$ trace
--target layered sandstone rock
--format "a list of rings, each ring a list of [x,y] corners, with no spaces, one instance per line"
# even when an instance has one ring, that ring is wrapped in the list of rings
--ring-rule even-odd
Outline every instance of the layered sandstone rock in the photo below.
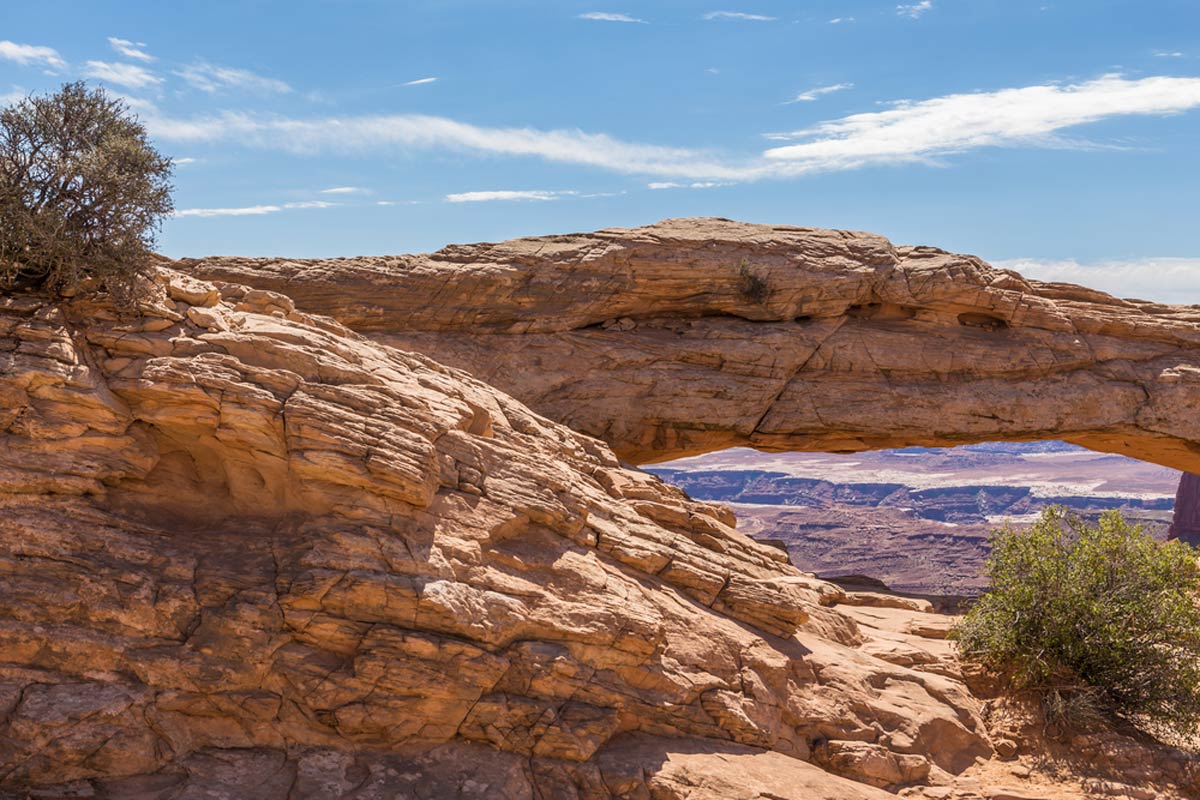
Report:
[[[0,297],[0,797],[205,798],[840,798],[1017,796],[1047,754],[1013,722],[998,739],[993,707],[972,694],[944,636],[946,623],[925,607],[843,590],[795,570],[782,553],[737,533],[732,515],[623,465],[606,444],[548,419],[470,374],[363,337],[256,283],[279,285],[279,263],[232,261],[203,266],[224,276],[213,284],[164,269],[139,314],[87,299]],[[671,454],[741,436],[777,447],[842,441],[841,417],[812,434],[794,427],[776,436],[762,420],[739,434],[738,396],[773,374],[774,410],[810,375],[796,364],[795,330],[830,328],[806,357],[835,385],[876,380],[842,329],[914,334],[918,322],[955,344],[1006,331],[977,328],[964,299],[942,298],[956,321],[874,305],[837,309],[847,294],[868,299],[897,274],[862,236],[748,229],[750,240],[808,241],[828,270],[797,271],[795,255],[709,274],[697,252],[738,252],[727,240],[696,244],[705,223],[674,224],[691,235],[617,232],[592,238],[641,239],[655,259],[625,261],[631,278],[614,273],[607,244],[595,248],[596,275],[580,279],[577,310],[542,256],[586,265],[577,237],[506,246],[520,258],[488,261],[483,246],[376,265],[372,292],[354,262],[321,285],[296,279],[301,296],[380,338],[493,360],[491,379],[548,388],[541,407],[579,410],[562,419],[592,431],[581,393],[594,381],[597,420],[623,413],[605,432],[625,455]],[[1030,389],[1066,419],[1092,419],[1046,387],[1121,380],[1161,366],[1136,420],[1088,430],[1176,456],[1192,422],[1172,416],[1187,405],[1190,313],[1099,300],[1089,304],[1156,323],[1075,335],[1095,350],[1094,360]],[[1118,787],[1113,758],[1161,797],[1186,796],[1199,788],[1196,760],[1113,736],[1095,742],[1097,779]],[[446,316],[449,297],[484,296],[509,280],[494,302]],[[1092,790],[1059,774],[1052,797],[1091,797]],[[1021,739],[1024,776],[994,772]],[[562,381],[570,365],[550,357],[564,347],[592,377]],[[402,335],[393,318],[370,330],[384,305],[419,328]],[[908,437],[911,422],[879,423],[871,436]],[[606,329],[555,326],[620,313]],[[477,272],[453,266],[453,254],[482,259]],[[524,362],[495,345],[526,347]],[[525,378],[500,372],[520,363]]]
[[[1169,538],[1179,539],[1195,546],[1200,546],[1200,475],[1185,472],[1181,477],[1176,497],[1172,522],[1168,534]]]
[[[605,440],[624,459],[644,464],[739,444],[767,450],[847,451],[909,445],[950,445],[990,440],[1060,439],[1200,473],[1200,309],[1118,299],[1080,287],[1031,281],[973,258],[926,247],[901,247],[867,233],[737,223],[718,219],[686,219],[641,228],[450,247],[431,255],[319,260],[212,258],[184,265],[198,276],[246,282],[288,293],[305,309],[331,315],[356,331],[467,370],[547,416]]]
[[[925,671],[870,655],[853,619],[833,608],[842,590],[796,571],[781,552],[736,533],[727,509],[693,501],[649,475],[622,467],[606,445],[547,420],[463,372],[370,342],[327,319],[302,314],[281,294],[229,284],[219,288],[165,271],[139,317],[90,300],[58,303],[27,295],[0,302],[0,793],[119,798],[778,796],[779,786],[806,787],[804,797],[884,797],[876,786],[950,779],[992,750],[977,701],[946,670]],[[728,793],[728,765],[753,765],[759,782]],[[872,765],[880,758],[903,767],[884,781]]]

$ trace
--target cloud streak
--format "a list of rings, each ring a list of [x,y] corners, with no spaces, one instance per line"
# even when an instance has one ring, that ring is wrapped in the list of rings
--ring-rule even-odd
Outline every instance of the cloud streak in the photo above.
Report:
[[[88,77],[133,89],[139,89],[157,85],[162,83],[163,79],[141,66],[119,62],[113,63],[98,61],[87,61],[83,73]]]
[[[337,204],[329,201],[315,200],[291,202],[283,204],[284,209],[301,209],[328,208],[336,206]]]
[[[532,156],[555,162],[577,164],[628,173],[694,178],[735,178],[743,173],[740,167],[728,165],[699,151],[624,141],[602,134],[593,134],[575,130],[541,130],[529,128],[495,128],[476,126],[442,117],[421,115],[379,115],[302,119],[229,112],[211,117],[179,119],[149,113],[142,117],[154,138],[184,143],[231,142],[250,147],[287,150],[301,155],[331,152],[377,156],[380,152],[442,149],[512,156]]]
[[[320,117],[305,119],[230,111],[204,117],[174,118],[150,109],[139,113],[155,139],[185,144],[218,143],[312,155],[332,153],[373,158],[433,150],[508,157],[529,157],[670,181],[739,181],[795,177],[816,172],[850,169],[879,164],[934,163],[946,156],[986,147],[1094,147],[1064,136],[1064,130],[1128,115],[1169,115],[1200,107],[1200,78],[1154,77],[1132,80],[1114,74],[1081,83],[1038,85],[893,103],[890,108],[825,121],[807,129],[767,136],[788,142],[757,154],[734,156],[696,149],[641,143],[574,129],[543,130],[526,127],[483,127],[439,116],[409,114]]]
[[[777,17],[742,12],[720,11],[714,11],[703,14],[703,19],[708,21],[727,20],[752,21],[776,21]]]
[[[196,62],[174,73],[194,88],[209,94],[232,90],[246,90],[264,93],[276,93],[285,94],[293,91],[291,86],[285,82],[275,79],[262,76],[247,70],[220,66],[204,62]]]
[[[647,21],[642,19],[633,17],[623,13],[597,12],[589,12],[578,15],[580,19],[595,21],[617,22],[622,23],[638,23],[647,24]]]
[[[853,88],[853,83],[839,83],[837,84],[811,89],[798,94],[791,100],[784,104],[791,104],[801,102],[809,102],[814,101],[824,95]]]
[[[172,215],[177,218],[183,218],[192,217],[203,218],[237,216],[258,216],[278,213],[285,210],[308,209],[321,209],[333,207],[338,205],[329,201],[311,200],[276,204],[241,207],[215,208],[195,208],[176,210]]]
[[[447,194],[445,200],[451,203],[506,201],[548,201],[557,200],[562,197],[576,195],[576,191],[519,190],[498,190],[494,191],[477,191]]]
[[[908,17],[912,19],[918,19],[933,8],[933,4],[932,0],[919,0],[921,1],[909,4],[901,4],[896,7],[897,14]]]
[[[1017,271],[1029,278],[1045,281],[1073,283],[1104,291],[1119,297],[1133,297],[1171,304],[1200,304],[1200,258],[1146,258],[1133,260],[1120,260],[1086,263],[1070,260],[1014,259],[991,262],[996,266]]]
[[[408,81],[400,85],[404,86],[413,86],[429,84],[437,81],[438,77],[427,77]]]
[[[685,183],[668,181],[666,182],[651,182],[647,184],[647,188],[653,190],[682,189],[680,188],[701,189],[720,187],[734,185],[730,182],[706,181],[696,181],[689,183]]]
[[[1059,135],[1062,130],[1119,116],[1174,114],[1200,106],[1200,78],[1151,77],[1133,81],[1114,74],[1083,83],[1039,85],[988,92],[949,95],[919,102],[904,101],[889,110],[852,115],[784,136],[810,139],[805,142],[769,149],[766,158],[790,165],[790,170],[851,168],[867,164],[920,161],[979,148],[1005,146],[1057,146],[1072,145]]]
[[[0,59],[11,61],[24,66],[39,65],[52,70],[66,70],[67,64],[55,49],[49,47],[16,43],[8,40],[0,40]]]
[[[249,216],[264,215],[278,212],[282,210],[282,206],[272,205],[259,205],[250,207],[228,208],[196,208],[176,210],[173,215],[177,218],[196,217]]]
[[[145,42],[136,42],[116,37],[110,37],[107,38],[110,45],[116,52],[125,57],[145,62],[151,62],[155,60],[154,57],[141,48],[145,47]]]

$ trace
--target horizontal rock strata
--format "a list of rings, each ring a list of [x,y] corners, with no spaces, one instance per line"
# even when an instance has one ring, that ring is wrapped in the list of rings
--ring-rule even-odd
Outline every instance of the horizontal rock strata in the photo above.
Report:
[[[606,445],[543,418],[467,374],[369,341],[328,319],[300,313],[285,295],[233,284],[216,287],[165,270],[138,315],[92,300],[0,299],[0,795],[137,797],[391,797],[411,784],[415,796],[541,797],[684,796],[692,784],[717,786],[707,796],[724,796],[716,764],[763,764],[762,793],[793,779],[820,797],[880,797],[860,781],[854,757],[836,758],[838,776],[808,763],[845,742],[905,766],[895,780],[960,771],[992,750],[977,703],[956,679],[864,654],[855,621],[832,607],[843,592],[791,567],[783,553],[739,535],[726,508],[694,501],[648,474],[622,467]],[[633,771],[625,753],[659,753]]]
[[[1121,301],[1076,288],[1035,284],[972,259],[856,234],[697,220],[623,231],[451,248],[430,256],[324,261],[212,259],[158,272],[139,309],[119,309],[98,298],[0,297],[0,798],[94,797],[115,800],[374,798],[840,798],[1021,796],[1021,782],[1048,752],[1019,708],[979,700],[928,604],[845,590],[794,569],[782,552],[740,535],[727,508],[695,500],[619,460],[650,461],[742,442],[765,448],[849,449],[1047,435],[1186,467],[1196,460],[1197,311]],[[1091,774],[1115,787],[1111,766],[1163,797],[1194,796],[1200,785],[1196,759],[1106,732],[1093,736]],[[1089,797],[1092,790],[1046,772],[1061,797]],[[998,760],[1029,757],[1017,773]]]
[[[848,451],[910,445],[942,446],[992,440],[1059,439],[1200,473],[1200,309],[1118,299],[1080,287],[1031,281],[977,259],[926,247],[902,247],[868,233],[690,219],[637,228],[449,247],[431,255],[321,260],[210,258],[182,265],[200,277],[241,282],[285,292],[307,310],[328,314],[370,337],[464,368],[549,417],[608,442],[623,460],[647,463],[738,445],[774,450]]]

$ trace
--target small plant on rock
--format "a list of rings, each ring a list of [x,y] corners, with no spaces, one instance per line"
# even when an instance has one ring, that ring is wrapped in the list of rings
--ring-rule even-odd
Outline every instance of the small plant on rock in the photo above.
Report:
[[[1118,511],[1105,512],[1094,526],[1060,508],[1050,508],[1026,531],[1007,526],[994,532],[987,570],[991,585],[952,633],[963,656],[1011,677],[1014,686],[1040,692],[1051,721],[1079,724],[1103,711],[1148,728],[1194,740],[1200,720],[1200,568],[1193,548],[1180,542],[1157,543],[1138,526],[1130,526]]]
[[[748,260],[744,258],[740,260],[738,272],[739,276],[739,290],[743,296],[755,303],[762,304],[767,300],[770,294],[770,287],[767,281],[750,267]]]
[[[145,129],[122,102],[76,81],[52,95],[27,98],[0,110],[0,292],[35,289],[62,292],[76,291],[89,280],[113,293],[127,296],[152,263],[154,235],[162,219],[173,211],[170,180],[172,163],[149,144]]]

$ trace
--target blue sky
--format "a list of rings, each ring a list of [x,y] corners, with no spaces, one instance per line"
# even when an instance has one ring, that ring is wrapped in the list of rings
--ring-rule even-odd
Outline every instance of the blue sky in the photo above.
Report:
[[[652,3],[317,0],[209,2],[9,2],[0,14],[0,96],[7,100],[83,77],[126,96],[163,152],[177,158],[177,217],[165,223],[160,248],[170,256],[225,254],[324,256],[427,251],[448,243],[642,224],[673,216],[714,215],[752,221],[872,230],[903,243],[930,244],[979,255],[1037,276],[1088,283],[1123,294],[1200,304],[1200,5],[1192,0],[964,0]]]

